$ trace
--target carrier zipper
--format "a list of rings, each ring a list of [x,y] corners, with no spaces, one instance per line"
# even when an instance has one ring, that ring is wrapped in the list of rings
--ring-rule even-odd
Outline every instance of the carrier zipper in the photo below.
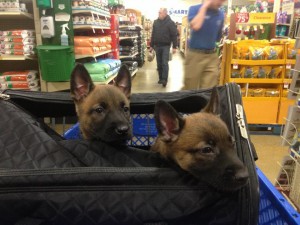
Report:
[[[195,186],[191,187],[187,186],[161,185],[135,185],[129,186],[131,185],[124,186],[118,185],[110,186],[112,185],[106,186],[99,185],[91,186],[93,185],[85,186],[81,186],[50,186],[46,187],[40,186],[15,187],[10,188],[6,187],[0,188],[0,194],[3,193],[7,194],[8,193],[21,193],[26,192],[24,193],[37,192],[76,192],[80,191],[80,192],[103,191],[139,191],[186,191],[188,190],[191,191],[195,191],[199,190],[204,191],[209,189],[204,186]]]
[[[48,93],[38,92],[39,93],[20,91],[14,91],[6,90],[5,93],[10,96],[11,99],[17,98],[22,99],[39,102],[40,102],[41,99],[43,102],[48,101],[48,102],[61,103],[62,101],[66,102],[73,103],[72,99],[69,97],[67,98],[68,95],[66,94],[67,95],[61,94],[65,92],[61,92],[57,93],[53,92]]]
[[[245,120],[244,119],[244,113],[243,106],[240,104],[236,104],[236,111],[237,111],[236,113],[237,123],[239,127],[241,134],[242,137],[246,139],[248,139],[248,134],[246,128]]]
[[[96,173],[114,173],[118,172],[135,173],[156,172],[170,170],[166,168],[146,167],[112,167],[71,167],[69,168],[39,169],[0,169],[0,179],[1,177],[22,176],[30,176],[51,175],[66,175],[71,174]]]
[[[6,100],[10,99],[10,95],[5,94],[1,93],[0,94],[0,100]]]

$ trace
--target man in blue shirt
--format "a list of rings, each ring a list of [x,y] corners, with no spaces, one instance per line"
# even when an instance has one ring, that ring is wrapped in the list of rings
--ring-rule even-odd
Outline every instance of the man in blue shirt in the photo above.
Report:
[[[221,39],[224,22],[224,13],[219,9],[226,0],[207,0],[202,4],[196,5],[189,8],[188,18],[191,30],[191,35],[186,56],[185,63],[184,90],[192,89],[209,88],[218,85],[219,75],[219,60],[216,51],[216,43]]]

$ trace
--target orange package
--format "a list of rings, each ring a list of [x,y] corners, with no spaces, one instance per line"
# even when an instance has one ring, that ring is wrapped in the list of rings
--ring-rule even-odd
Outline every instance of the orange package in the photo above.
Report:
[[[82,55],[92,55],[98,53],[100,51],[99,47],[76,47],[75,45],[75,54]]]
[[[94,47],[99,46],[99,38],[97,37],[78,36],[75,36],[74,39],[74,46],[77,47]]]

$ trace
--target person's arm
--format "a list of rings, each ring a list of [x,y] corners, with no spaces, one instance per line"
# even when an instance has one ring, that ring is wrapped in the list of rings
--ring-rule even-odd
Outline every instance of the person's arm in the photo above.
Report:
[[[206,0],[202,5],[199,10],[195,17],[190,21],[190,27],[195,31],[200,30],[204,22],[207,10],[210,6],[213,0]]]
[[[154,34],[153,36],[155,27],[154,24],[155,26],[155,20],[153,23],[151,36],[150,43],[150,49],[148,50],[152,51],[154,46],[154,41],[153,43],[154,39]]]
[[[224,20],[222,20],[222,24],[219,30],[218,36],[216,42],[219,42],[220,41],[222,37],[224,24]]]

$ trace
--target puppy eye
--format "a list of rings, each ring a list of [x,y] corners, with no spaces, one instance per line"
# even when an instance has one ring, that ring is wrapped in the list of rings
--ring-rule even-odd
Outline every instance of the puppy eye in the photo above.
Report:
[[[104,108],[100,106],[96,108],[95,111],[96,112],[100,114],[101,113],[103,113],[104,109]]]
[[[128,112],[129,111],[129,107],[124,106],[123,108],[124,112]]]
[[[206,154],[213,153],[213,149],[210,147],[204,147],[206,148],[202,148],[200,151],[201,153]]]

